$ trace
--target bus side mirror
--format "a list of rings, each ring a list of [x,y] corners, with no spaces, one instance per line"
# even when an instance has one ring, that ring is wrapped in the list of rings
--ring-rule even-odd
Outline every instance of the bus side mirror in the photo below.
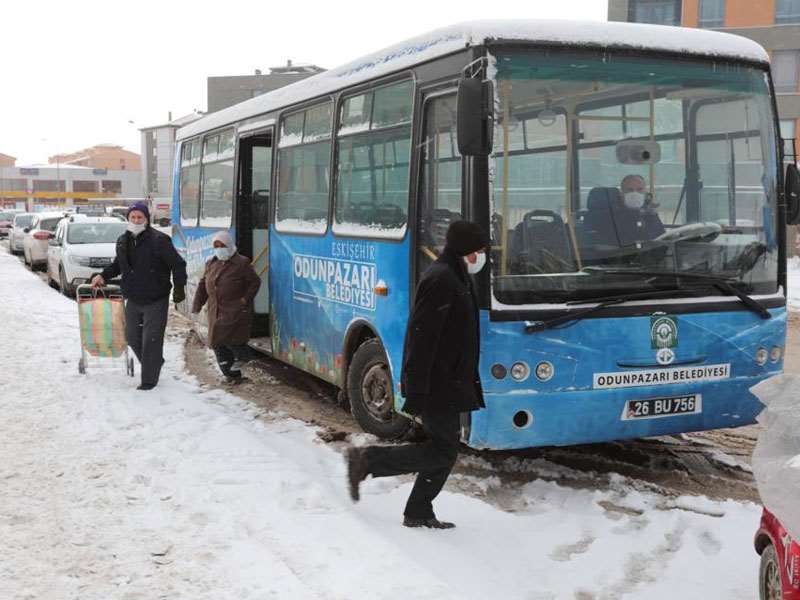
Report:
[[[800,224],[800,172],[795,164],[789,164],[787,167],[785,181],[785,198],[786,206],[787,224]]]
[[[458,87],[457,102],[457,133],[458,149],[462,156],[487,156],[491,154],[493,137],[493,90],[491,82],[473,78],[460,80]]]

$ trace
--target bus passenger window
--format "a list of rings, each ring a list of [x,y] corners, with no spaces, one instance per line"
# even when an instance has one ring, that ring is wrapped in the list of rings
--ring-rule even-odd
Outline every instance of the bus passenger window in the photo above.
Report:
[[[200,179],[200,144],[198,140],[184,142],[181,153],[180,188],[180,199],[181,225],[189,227],[196,227],[198,218]]]
[[[413,82],[406,81],[399,84],[389,85],[343,101],[337,141],[337,152],[334,231],[338,234],[399,239],[405,234],[407,217],[413,87]]]
[[[202,198],[200,214],[200,223],[201,227],[222,228],[227,228],[231,226],[233,207],[234,142],[234,134],[232,128],[205,140],[202,162]]]
[[[332,111],[332,101],[322,104],[282,118],[278,154],[278,188],[276,202],[275,227],[278,231],[290,233],[324,233],[327,227],[329,194]]]

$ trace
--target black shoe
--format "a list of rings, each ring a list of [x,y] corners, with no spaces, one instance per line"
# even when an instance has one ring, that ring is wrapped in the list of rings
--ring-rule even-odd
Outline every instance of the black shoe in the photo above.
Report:
[[[347,452],[346,457],[348,469],[348,478],[350,495],[353,502],[358,502],[360,498],[359,489],[360,482],[364,480],[369,473],[369,467],[365,448],[350,448]]]
[[[424,519],[413,518],[405,516],[403,522],[403,526],[415,528],[422,527],[437,529],[448,529],[455,528],[455,523],[440,521],[436,517]]]
[[[145,391],[154,389],[156,386],[153,384],[144,384],[144,383],[139,385],[136,389],[139,390]]]

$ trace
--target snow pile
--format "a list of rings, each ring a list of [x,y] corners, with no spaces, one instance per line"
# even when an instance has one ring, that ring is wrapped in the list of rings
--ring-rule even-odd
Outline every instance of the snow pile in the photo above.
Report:
[[[797,400],[800,376],[785,374],[769,378],[750,389],[767,408],[757,418],[764,428],[760,434],[753,456],[753,469],[764,506],[776,516],[794,539],[800,539],[800,504],[797,497],[800,486],[800,404]]]
[[[788,261],[787,268],[788,306],[789,310],[800,311],[800,257],[793,257]]]
[[[412,480],[405,478],[367,480],[358,506],[348,500],[342,455],[316,439],[315,429],[297,421],[258,413],[252,406],[223,391],[204,388],[184,372],[181,337],[167,339],[167,363],[158,389],[138,393],[123,370],[91,368],[84,377],[77,373],[79,338],[75,303],[54,292],[0,248],[0,321],[5,323],[0,344],[2,434],[0,438],[0,598],[111,600],[185,599],[189,600],[308,599],[552,600],[556,599],[687,598],[752,599],[756,593],[758,560],[751,543],[761,509],[753,505],[693,498],[671,499],[638,492],[620,476],[607,491],[576,489],[541,480],[515,487],[492,477],[454,476],[437,502],[438,514],[459,524],[448,532],[404,529],[399,522]]]

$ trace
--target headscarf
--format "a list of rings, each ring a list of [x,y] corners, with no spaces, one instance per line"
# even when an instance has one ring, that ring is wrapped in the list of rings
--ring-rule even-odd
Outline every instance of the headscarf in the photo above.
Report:
[[[230,251],[230,255],[232,256],[237,252],[237,248],[233,239],[229,232],[227,230],[223,230],[218,232],[213,236],[212,241],[212,247],[214,242],[218,241],[224,244]]]

